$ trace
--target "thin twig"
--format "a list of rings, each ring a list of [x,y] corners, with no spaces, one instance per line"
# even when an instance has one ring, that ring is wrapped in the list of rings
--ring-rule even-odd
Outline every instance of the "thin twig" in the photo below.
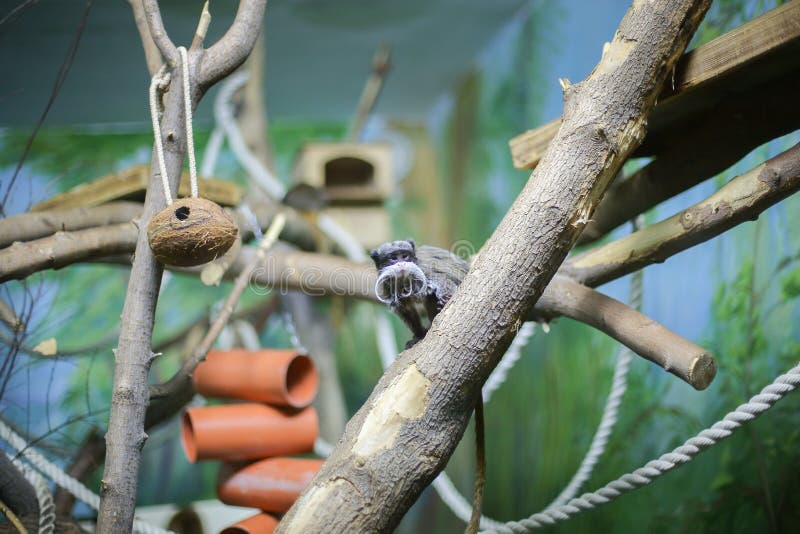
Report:
[[[0,499],[0,510],[4,513],[20,534],[28,534],[28,531],[13,511]]]
[[[157,0],[142,0],[142,2],[151,38],[161,53],[162,56],[172,69],[177,66],[178,60],[178,54],[177,49],[169,37],[164,26]]]

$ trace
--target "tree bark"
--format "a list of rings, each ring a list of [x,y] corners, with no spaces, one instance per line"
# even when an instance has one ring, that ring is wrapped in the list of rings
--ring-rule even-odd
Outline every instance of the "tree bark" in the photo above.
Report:
[[[73,208],[59,209],[41,212],[30,212],[0,219],[0,249],[8,246],[17,241],[29,241],[49,236],[61,231],[73,231],[93,227],[117,224],[131,221],[141,213],[142,204],[134,202],[112,202],[104,205],[88,208]]]
[[[132,269],[121,320],[120,340],[115,355],[114,381],[106,441],[107,445],[105,470],[101,484],[101,499],[97,529],[100,534],[130,532],[132,528],[141,450],[147,438],[144,428],[148,396],[147,376],[155,355],[150,351],[154,316],[163,267],[157,262],[150,249],[146,231],[139,231]],[[266,0],[241,0],[235,21],[223,38],[208,51],[204,51],[202,40],[206,29],[198,33],[188,54],[192,89],[191,100],[194,109],[208,87],[240,65],[252,49],[263,17]],[[166,168],[172,190],[176,192],[185,156],[184,111],[181,68],[172,68],[171,88],[166,94],[160,135],[163,139]],[[152,38],[167,61],[173,67],[178,65],[177,51],[165,32],[156,0],[144,0],[143,4]],[[166,205],[154,153],[151,163],[151,172],[141,220],[140,229],[144,229],[154,214]]]
[[[683,128],[665,132],[657,148],[656,159],[610,189],[579,239],[577,244],[585,244],[598,239],[637,215],[727,169],[761,144],[793,131],[800,126],[800,106],[787,106],[800,91],[800,72],[793,67],[785,76],[766,82],[755,91],[727,94],[714,107],[702,114],[694,114],[690,124],[678,124]]]
[[[278,532],[381,532],[391,530],[420,493],[443,467],[460,439],[484,381],[513,338],[524,316],[529,312],[560,265],[616,173],[644,136],[646,119],[661,86],[708,8],[709,0],[635,0],[596,68],[585,81],[565,89],[564,122],[543,160],[476,260],[457,292],[434,321],[425,339],[401,354],[379,382],[367,402],[351,420],[337,448],[278,526]]]

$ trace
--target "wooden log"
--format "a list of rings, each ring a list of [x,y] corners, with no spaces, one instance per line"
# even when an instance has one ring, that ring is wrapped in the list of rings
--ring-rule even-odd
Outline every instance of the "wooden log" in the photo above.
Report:
[[[60,208],[90,207],[117,200],[130,200],[143,201],[147,187],[150,171],[149,165],[140,164],[118,172],[110,173],[92,181],[78,185],[33,206],[30,211],[37,212]],[[206,178],[198,178],[199,196],[206,198],[224,206],[237,206],[242,199],[242,192],[239,187],[228,181]],[[183,171],[177,195],[184,197],[190,195],[189,174]]]

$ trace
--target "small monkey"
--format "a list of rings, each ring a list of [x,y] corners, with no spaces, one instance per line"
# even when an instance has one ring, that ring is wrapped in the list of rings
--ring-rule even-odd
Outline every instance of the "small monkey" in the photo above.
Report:
[[[379,271],[375,289],[377,298],[384,303],[403,320],[412,332],[413,337],[406,345],[407,350],[425,336],[434,318],[450,299],[468,271],[468,262],[446,250],[426,245],[416,246],[414,241],[409,239],[384,243],[372,251],[370,255]],[[485,479],[485,446],[482,396],[475,406],[476,452],[477,464],[472,516],[466,530],[467,533],[476,533],[479,525]]]

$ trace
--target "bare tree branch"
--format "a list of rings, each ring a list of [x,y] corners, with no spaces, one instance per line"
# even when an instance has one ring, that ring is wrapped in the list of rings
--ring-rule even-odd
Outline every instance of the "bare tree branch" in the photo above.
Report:
[[[795,67],[779,79],[772,79],[764,84],[770,91],[759,85],[758,90],[729,93],[716,105],[702,114],[695,113],[691,129],[682,124],[662,134],[655,160],[612,187],[601,203],[577,243],[583,244],[596,240],[637,215],[725,170],[761,144],[797,129],[800,124],[800,106],[786,106],[800,91],[800,71]],[[748,71],[748,75],[757,78],[758,73]],[[668,101],[664,106],[670,108]]]
[[[144,430],[147,405],[149,401],[148,372],[154,357],[151,348],[154,315],[163,268],[156,260],[149,246],[147,232],[141,231],[138,236],[132,268],[121,319],[120,341],[115,354],[114,381],[106,442],[107,446],[105,467],[101,488],[101,498],[97,529],[100,534],[130,532],[132,528],[141,450],[148,438]],[[186,139],[183,92],[174,90],[166,92],[160,132],[154,132],[163,139],[165,167],[170,188],[176,191],[185,156]],[[168,64],[174,68],[177,64],[177,51],[167,35],[155,0],[143,0],[151,35]],[[141,221],[144,229],[155,213],[166,206],[154,155]],[[239,7],[250,6],[242,20],[237,15],[238,26],[248,26],[257,30],[263,18],[264,0],[241,0]],[[214,81],[225,76],[233,69],[220,58],[215,80],[190,80],[192,107],[196,106],[204,92]],[[255,35],[249,40],[244,36],[224,51],[243,61],[251,50]],[[193,51],[189,56],[189,76],[198,72],[202,51]],[[181,69],[172,69],[172,87],[182,87]]]
[[[144,15],[146,18],[148,31],[151,38],[160,52],[164,60],[168,63],[171,68],[177,66],[179,59],[177,49],[169,37],[165,29],[158,4],[158,0],[141,0],[144,11]],[[143,45],[147,48],[147,43],[143,40]]]
[[[128,222],[140,215],[142,208],[142,203],[120,201],[93,207],[87,207],[56,209],[47,211],[25,213],[0,219],[0,250],[16,241],[28,241],[48,236],[60,231],[73,231],[98,226],[105,226]]]
[[[599,63],[585,81],[565,89],[564,124],[531,178],[475,261],[453,297],[435,319],[425,338],[399,355],[357,414],[352,418],[335,450],[278,526],[277,532],[363,531],[376,532],[391,530],[425,487],[441,471],[463,433],[483,383],[512,340],[524,316],[529,313],[579,235],[583,220],[589,217],[618,170],[644,136],[646,120],[660,88],[707,9],[709,1],[638,0],[633,3]]]
[[[0,282],[24,278],[35,272],[47,269],[57,269],[76,262],[108,255],[130,252],[139,230],[133,222],[93,228],[71,232],[58,232],[52,236],[28,242],[16,242],[9,247],[0,250]]]
[[[651,264],[660,262],[677,253],[720,234],[743,222],[757,219],[761,212],[800,189],[800,144],[786,151],[730,181],[708,198],[662,221],[613,242],[592,249],[570,259],[562,268],[563,273],[589,286],[597,286]]]
[[[252,49],[261,30],[266,0],[240,0],[236,16],[232,25],[222,38],[205,52],[200,67],[198,82],[204,86],[211,86],[243,63]]]
[[[135,23],[141,39],[145,55],[146,64],[151,77],[157,73],[163,63],[161,53],[151,35],[146,16],[142,0],[127,0],[131,7],[134,17]]]
[[[699,390],[705,389],[713,380],[717,367],[713,357],[703,348],[678,335],[634,309],[614,299],[565,277],[555,276],[537,303],[536,308],[572,318],[602,331],[625,345],[637,354],[655,363]]]

